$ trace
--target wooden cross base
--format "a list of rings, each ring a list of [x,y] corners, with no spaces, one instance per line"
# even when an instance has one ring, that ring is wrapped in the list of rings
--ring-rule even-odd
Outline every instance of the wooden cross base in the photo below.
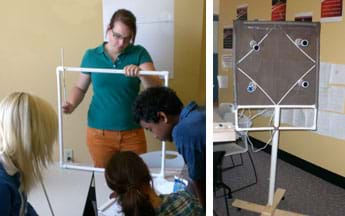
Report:
[[[305,216],[307,215],[292,212],[283,210],[277,209],[277,207],[279,203],[282,199],[283,198],[286,191],[285,189],[278,188],[275,193],[272,206],[268,205],[265,206],[237,199],[232,203],[233,206],[238,208],[243,209],[261,214],[261,216]]]

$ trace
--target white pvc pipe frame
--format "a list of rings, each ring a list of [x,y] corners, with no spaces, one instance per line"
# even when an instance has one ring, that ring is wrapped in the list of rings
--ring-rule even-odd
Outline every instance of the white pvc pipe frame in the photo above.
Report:
[[[317,110],[316,105],[266,105],[268,106],[262,105],[238,105],[235,109],[235,127],[237,131],[263,131],[272,130],[274,131],[273,136],[272,142],[271,157],[271,162],[270,173],[269,184],[268,205],[272,206],[273,204],[275,189],[276,170],[277,164],[277,155],[279,140],[279,130],[316,130],[317,121],[316,123],[317,115]],[[274,116],[273,127],[250,127],[252,128],[244,127],[239,127],[238,110],[245,109],[265,109],[268,108],[274,109]],[[306,127],[280,127],[280,112],[282,108],[286,108],[291,109],[295,108],[300,109],[313,109],[314,112],[313,125]]]
[[[120,74],[124,74],[124,70],[93,68],[68,67],[59,66],[56,69],[57,82],[58,104],[58,120],[59,126],[58,130],[59,154],[59,163],[61,168],[88,171],[104,172],[104,168],[99,168],[87,166],[68,164],[64,161],[63,152],[64,154],[63,131],[62,105],[61,82],[61,75],[65,72],[86,72],[101,73]],[[164,86],[168,86],[169,72],[167,71],[140,71],[139,74],[142,75],[154,75],[159,76],[164,78]],[[162,155],[161,168],[160,173],[156,174],[151,175],[155,177],[160,177],[165,178],[165,154],[166,150],[164,141],[162,141]]]

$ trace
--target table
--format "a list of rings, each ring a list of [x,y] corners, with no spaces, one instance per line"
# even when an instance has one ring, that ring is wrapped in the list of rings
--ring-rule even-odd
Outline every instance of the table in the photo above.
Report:
[[[89,189],[92,176],[92,172],[79,170],[65,169],[60,168],[58,163],[52,163],[43,173],[43,182],[45,186],[54,212],[56,216],[65,215],[82,215],[85,205]],[[28,195],[28,200],[33,206],[39,215],[51,215],[48,203],[44,194],[41,184],[38,182]],[[103,172],[94,172],[95,179],[95,183],[97,206],[99,210],[107,203],[111,201],[109,198],[111,191],[106,184]],[[164,180],[158,178],[154,178],[154,186],[157,192],[163,194],[173,192],[174,176],[179,174],[181,170],[170,168],[166,168],[166,179]],[[153,168],[150,172],[157,172],[157,169]]]
[[[236,141],[237,137],[236,136],[236,132],[234,128],[234,126],[232,122],[225,122],[219,115],[215,110],[213,113],[213,142],[231,142]]]
[[[82,215],[86,201],[87,196],[91,178],[92,174],[91,172],[67,169],[61,169],[57,163],[53,163],[42,173],[43,177],[43,182],[45,186],[54,212],[56,216],[69,215]],[[41,185],[38,181],[37,183],[30,193],[28,195],[28,200],[33,206],[39,215],[43,215],[47,216],[51,215],[48,204]]]

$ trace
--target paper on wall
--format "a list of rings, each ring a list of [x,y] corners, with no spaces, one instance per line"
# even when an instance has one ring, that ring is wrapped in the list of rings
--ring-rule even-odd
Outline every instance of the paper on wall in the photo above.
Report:
[[[344,134],[345,128],[345,123],[344,125],[345,119],[345,115],[340,114],[336,113],[319,111],[318,121],[317,125],[317,129],[316,133],[321,134],[319,135],[330,136],[339,139],[345,139],[345,132]]]
[[[320,88],[319,91],[319,109],[323,111],[328,111],[342,113],[344,112],[345,92],[345,88],[333,86],[332,86],[328,88]]]
[[[319,110],[327,110],[328,96],[328,88],[326,87],[319,87],[319,95],[318,102]]]
[[[336,112],[343,113],[344,111],[345,92],[345,88],[337,87],[330,87],[328,91],[328,110]]]
[[[335,113],[331,113],[329,114],[330,122],[330,136],[340,139],[345,139],[345,115]]]
[[[317,127],[316,133],[325,136],[330,136],[330,121],[329,114],[331,113],[322,111],[319,110],[318,112]]]
[[[227,68],[231,68],[232,66],[233,60],[232,55],[223,55],[222,58],[222,64],[224,69]]]
[[[322,62],[320,63],[319,76],[319,87],[327,87],[329,86],[330,78],[331,68],[332,70],[332,65],[329,63]]]
[[[151,56],[153,60],[156,69],[160,71],[169,71],[169,77],[173,79],[173,71],[174,65],[173,57],[174,43],[170,43],[169,41],[174,41],[174,23],[171,22],[167,23],[160,23],[156,22],[158,23],[153,23],[141,24],[139,29],[141,37],[136,38],[136,44],[141,44],[147,49]],[[159,34],[156,34],[158,30]],[[164,40],[161,39],[164,38]]]
[[[339,64],[332,64],[331,70],[330,73],[330,84],[336,84],[345,85],[345,65]]]

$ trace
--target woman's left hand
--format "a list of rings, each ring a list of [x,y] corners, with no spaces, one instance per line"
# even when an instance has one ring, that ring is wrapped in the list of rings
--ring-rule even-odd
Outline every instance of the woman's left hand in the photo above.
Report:
[[[126,65],[128,66],[124,67],[125,75],[131,77],[137,77],[139,76],[140,68],[136,65]]]

